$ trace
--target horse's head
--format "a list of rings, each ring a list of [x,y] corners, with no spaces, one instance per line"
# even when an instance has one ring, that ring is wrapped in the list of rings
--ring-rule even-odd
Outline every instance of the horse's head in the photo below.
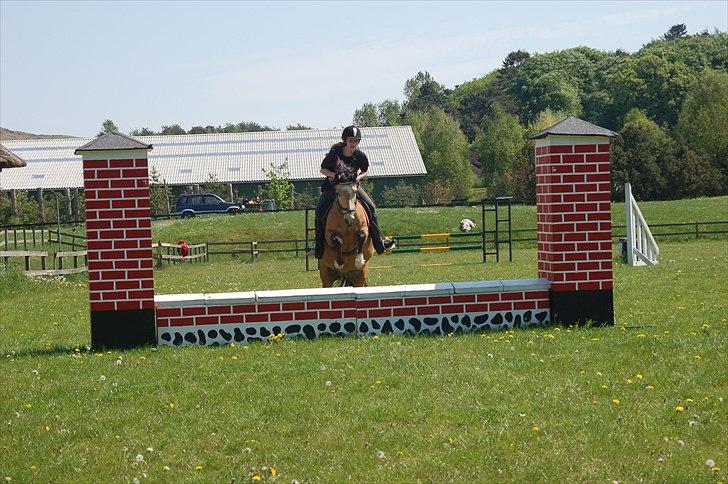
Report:
[[[357,176],[356,171],[341,163],[337,165],[334,179],[336,194],[336,205],[337,209],[342,215],[347,226],[353,226],[356,221],[356,211],[357,195],[359,183],[356,179]]]

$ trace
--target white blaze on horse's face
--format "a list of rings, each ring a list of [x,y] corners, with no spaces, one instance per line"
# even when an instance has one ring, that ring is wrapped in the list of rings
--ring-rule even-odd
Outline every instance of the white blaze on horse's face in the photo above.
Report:
[[[356,221],[356,208],[358,187],[360,183],[356,182],[351,183],[338,183],[336,186],[337,207],[342,214],[346,225],[350,227],[354,225]]]

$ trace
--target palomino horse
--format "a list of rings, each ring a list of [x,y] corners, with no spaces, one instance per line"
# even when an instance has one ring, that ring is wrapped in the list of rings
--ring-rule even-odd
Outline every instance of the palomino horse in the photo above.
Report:
[[[369,233],[368,218],[362,203],[358,203],[357,196],[359,184],[354,173],[337,171],[335,182],[336,198],[326,217],[325,230],[325,247],[323,257],[319,261],[319,272],[323,287],[331,287],[335,284],[343,286],[348,285],[359,287],[367,285],[368,267],[368,262],[375,253]]]

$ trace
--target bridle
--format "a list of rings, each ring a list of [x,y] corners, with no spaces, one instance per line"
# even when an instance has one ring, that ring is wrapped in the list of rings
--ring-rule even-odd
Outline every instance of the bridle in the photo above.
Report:
[[[335,199],[335,204],[338,212],[342,215],[348,215],[353,213],[357,210],[353,209],[344,208],[339,201],[339,194],[337,191]],[[340,184],[343,185],[345,184],[352,185],[356,182],[352,181],[350,182],[342,182],[336,184],[338,185]],[[356,207],[356,202],[358,201],[358,197],[356,192],[354,192],[353,197],[355,202],[354,204]]]

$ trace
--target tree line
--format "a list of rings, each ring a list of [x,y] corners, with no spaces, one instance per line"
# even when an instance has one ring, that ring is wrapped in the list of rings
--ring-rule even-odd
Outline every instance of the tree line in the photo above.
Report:
[[[366,103],[353,113],[353,122],[361,127],[411,125],[428,172],[427,181],[441,199],[471,197],[474,187],[483,187],[486,196],[509,195],[526,202],[535,202],[535,179],[532,144],[527,138],[570,114],[620,133],[613,145],[613,196],[621,198],[625,181],[631,181],[636,198],[650,200],[728,194],[728,33],[717,31],[688,35],[685,24],[673,25],[661,38],[649,42],[633,54],[620,50],[607,52],[583,46],[557,51],[533,54],[520,50],[509,53],[499,68],[449,89],[424,71],[405,81],[403,102],[391,99]],[[275,130],[252,121],[222,126],[193,126],[188,132],[175,123],[155,132],[146,128],[131,130],[130,135],[227,133]],[[412,193],[411,187],[401,186],[395,192]],[[299,123],[285,129],[311,129]],[[108,119],[103,130],[116,126]]]
[[[482,186],[490,196],[509,195],[532,203],[535,198],[535,181],[532,144],[526,139],[570,114],[620,133],[613,146],[613,195],[620,199],[625,181],[632,182],[636,198],[650,200],[728,194],[728,34],[717,31],[688,35],[684,23],[672,27],[659,39],[651,41],[633,54],[622,51],[606,52],[582,46],[560,51],[532,54],[521,50],[509,53],[499,68],[450,89],[437,81],[427,72],[421,72],[404,83],[404,102],[389,99],[365,104],[354,112],[354,123],[365,126],[411,125],[427,168],[429,181],[445,182],[458,195],[466,194],[471,182],[469,164],[477,176],[476,185]]]

